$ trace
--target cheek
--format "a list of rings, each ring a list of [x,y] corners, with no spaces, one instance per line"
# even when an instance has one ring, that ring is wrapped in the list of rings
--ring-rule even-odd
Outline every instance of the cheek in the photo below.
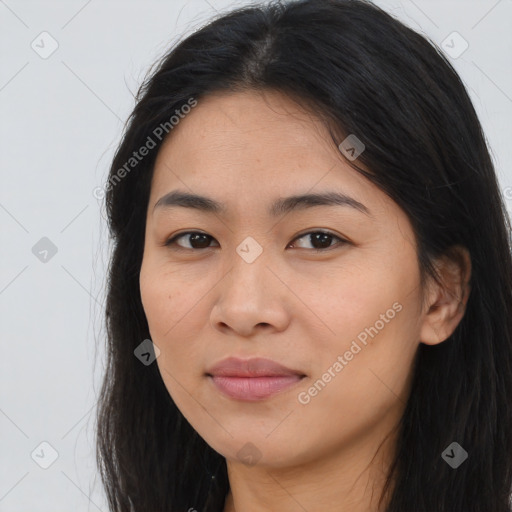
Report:
[[[339,278],[331,281],[331,293],[322,295],[317,292],[318,301],[316,307],[329,330],[323,329],[325,334],[320,336],[311,329],[308,337],[315,340],[315,358],[313,375],[310,383],[313,387],[304,389],[303,401],[314,404],[310,411],[343,407],[341,415],[348,413],[351,417],[369,420],[381,407],[384,411],[406,395],[414,357],[419,343],[419,309],[421,298],[419,284],[419,272],[413,255],[401,260],[401,265],[390,266],[391,259],[384,259],[371,265],[355,265],[338,274]]]
[[[348,266],[333,273],[327,288],[317,289],[305,298],[304,302],[312,305],[311,309],[321,318],[326,328],[326,335],[321,337],[326,349],[330,347],[336,350],[348,350],[352,340],[357,339],[362,342],[373,340],[377,341],[388,337],[392,338],[400,333],[396,328],[405,317],[411,322],[417,311],[418,303],[419,277],[414,266],[404,265],[400,268],[390,266],[384,261],[378,264],[360,264]]]
[[[198,382],[198,372],[202,369],[197,365],[201,352],[197,333],[199,328],[197,320],[198,310],[197,297],[193,288],[194,282],[186,283],[177,277],[177,272],[166,272],[162,269],[156,269],[144,264],[141,269],[140,282],[141,298],[147,320],[152,341],[159,348],[160,353],[156,361],[162,380],[169,394],[179,409],[188,417],[194,406],[194,402],[190,397],[196,393],[195,387]]]
[[[402,402],[363,364],[353,361],[324,388],[311,398],[307,404],[299,405],[294,418],[295,423],[291,429],[296,433],[307,432],[312,434],[303,449],[314,451],[318,455],[328,456],[336,445],[344,445],[348,446],[356,443],[358,439],[377,429],[383,434],[390,430],[401,415],[402,409]],[[366,442],[372,442],[371,435]],[[298,443],[301,436],[297,435]]]
[[[172,339],[174,333],[182,323],[187,323],[194,318],[193,310],[199,306],[198,299],[201,295],[201,281],[194,278],[187,279],[183,272],[174,269],[170,270],[164,266],[150,261],[142,265],[140,276],[140,289],[142,303],[152,336],[165,344],[167,339]]]
[[[327,454],[332,450],[333,443],[352,443],[360,436],[376,428],[383,432],[390,430],[401,415],[409,393],[413,362],[417,347],[414,337],[414,309],[404,305],[384,327],[378,322],[376,329],[363,330],[359,325],[350,325],[354,336],[340,336],[324,350],[317,351],[318,358],[311,377],[303,388],[299,389],[295,401],[294,425],[290,427],[290,433],[310,432],[312,437],[304,447],[305,451],[312,449]],[[341,322],[360,324],[365,322],[346,316],[337,324],[341,329]],[[357,333],[365,334],[358,338]],[[369,327],[374,327],[375,321]]]
[[[194,381],[203,369],[205,356],[202,343],[205,337],[202,335],[209,318],[207,311],[207,293],[211,285],[204,279],[187,275],[186,271],[174,269],[170,270],[164,266],[152,265],[148,263],[142,265],[140,277],[141,298],[149,328],[151,339],[160,349],[160,356],[156,359],[163,379],[169,391],[178,392],[176,381],[188,388],[196,383]]]

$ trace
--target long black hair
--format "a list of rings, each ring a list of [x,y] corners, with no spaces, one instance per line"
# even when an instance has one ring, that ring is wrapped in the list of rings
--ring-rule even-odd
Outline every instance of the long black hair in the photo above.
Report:
[[[350,165],[391,197],[406,213],[414,229],[421,273],[436,278],[433,260],[458,245],[468,248],[472,264],[471,291],[464,317],[450,338],[435,346],[420,344],[415,362],[412,387],[400,425],[397,447],[387,482],[389,495],[386,512],[510,512],[512,485],[512,269],[510,224],[479,120],[461,80],[439,48],[370,2],[359,0],[298,0],[249,5],[218,16],[174,47],[157,63],[138,91],[136,103],[112,163],[107,185],[106,206],[114,248],[109,269],[106,315],[108,359],[97,414],[97,462],[112,512],[150,512],[221,511],[229,488],[225,459],[204,441],[181,414],[168,393],[156,364],[144,366],[134,355],[134,349],[150,336],[140,297],[139,276],[144,246],[145,223],[153,166],[164,136],[173,132],[171,117],[214,91],[275,90],[292,97],[325,123],[336,146],[349,134],[354,134],[365,144],[365,151]],[[454,441],[468,451],[468,459],[455,470],[440,455]],[[145,157],[133,161],[133,152],[145,145],[151,148]]]

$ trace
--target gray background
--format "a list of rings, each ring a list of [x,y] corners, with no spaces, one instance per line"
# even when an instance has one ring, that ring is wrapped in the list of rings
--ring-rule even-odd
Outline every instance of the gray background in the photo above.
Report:
[[[32,1],[0,0],[0,38],[2,62],[0,69],[0,166],[3,184],[0,195],[0,221],[2,229],[0,301],[2,353],[0,373],[0,511],[108,511],[94,460],[94,412],[103,366],[103,314],[105,270],[109,249],[104,213],[97,188],[103,185],[124,122],[134,105],[133,96],[147,69],[180,35],[190,33],[218,11],[246,3],[219,0],[169,1]],[[454,54],[462,52],[464,41],[450,35],[456,30],[469,45],[464,54],[450,57],[468,89],[484,127],[508,207],[512,213],[512,59],[512,0],[404,1],[376,1],[414,29],[422,32]],[[52,461],[53,449],[59,455]]]

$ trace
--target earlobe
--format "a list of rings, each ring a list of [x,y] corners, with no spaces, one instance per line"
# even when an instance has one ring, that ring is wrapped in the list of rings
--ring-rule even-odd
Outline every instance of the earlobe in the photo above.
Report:
[[[471,260],[469,252],[464,246],[453,246],[450,250],[436,261],[436,266],[440,279],[440,284],[432,278],[429,284],[427,307],[423,314],[420,335],[420,342],[430,345],[438,344],[444,341],[453,333],[465,314],[466,307],[470,292]]]

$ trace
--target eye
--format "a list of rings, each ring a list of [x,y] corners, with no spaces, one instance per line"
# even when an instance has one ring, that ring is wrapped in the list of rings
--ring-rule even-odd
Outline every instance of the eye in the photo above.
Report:
[[[176,246],[177,250],[184,250],[205,249],[210,248],[211,241],[216,239],[206,233],[198,232],[185,232],[177,235],[166,241],[164,245],[168,247]],[[310,249],[317,252],[322,252],[338,245],[342,245],[349,242],[327,231],[310,231],[295,238],[292,242],[303,239],[308,240],[314,246]],[[183,246],[177,242],[182,239],[188,240],[188,246]],[[338,244],[331,245],[333,240],[337,240]]]
[[[178,245],[178,249],[190,250],[197,249],[204,249],[209,247],[210,240],[214,240],[211,236],[201,232],[187,232],[185,233],[181,233],[166,241],[164,245],[169,246]],[[189,244],[192,244],[194,246],[184,247],[178,244],[177,245],[177,240],[185,237],[189,237]]]
[[[327,231],[311,231],[306,233],[305,233],[294,239],[294,241],[304,239],[308,240],[313,245],[312,250],[319,252],[325,252],[326,250],[336,246],[342,245],[349,242]],[[331,245],[332,240],[337,240],[340,242],[337,244]]]

